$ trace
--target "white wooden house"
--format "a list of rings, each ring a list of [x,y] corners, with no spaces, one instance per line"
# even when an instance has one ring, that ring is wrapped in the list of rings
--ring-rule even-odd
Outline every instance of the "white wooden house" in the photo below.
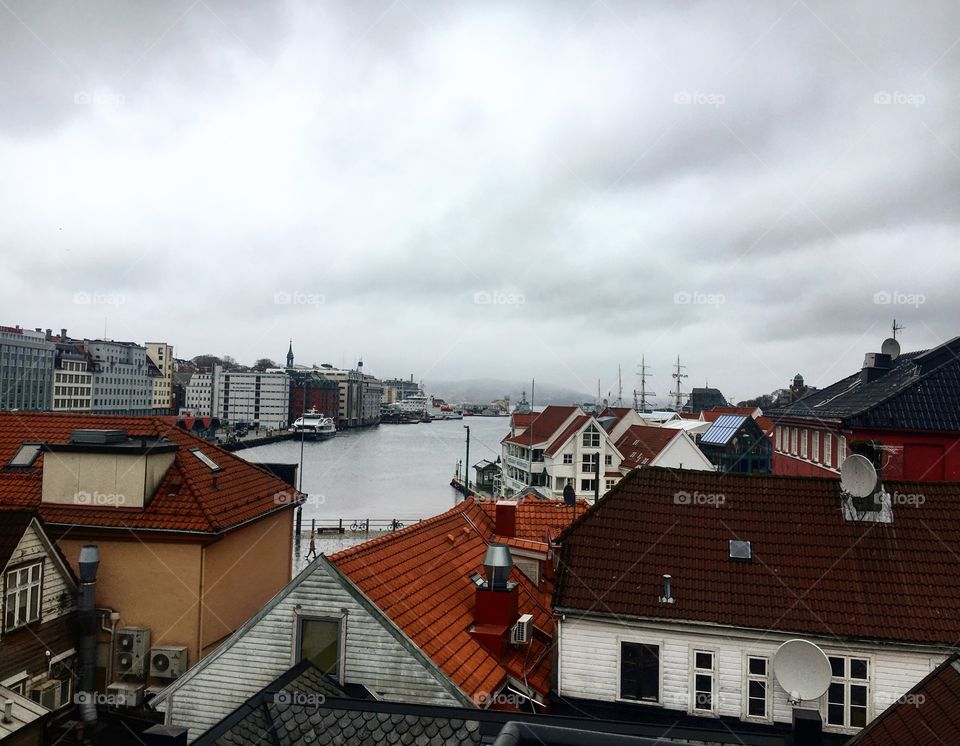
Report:
[[[805,639],[819,646],[828,658],[832,674],[827,692],[798,706],[819,713],[825,733],[854,734],[902,696],[952,653],[960,636],[960,559],[945,548],[960,545],[960,488],[954,484],[887,483],[883,511],[854,513],[840,509],[844,498],[837,480],[726,474],[646,468],[632,473],[563,536],[555,609],[557,616],[556,694],[588,712],[591,702],[622,705],[625,717],[639,719],[652,708],[705,718],[734,717],[748,723],[791,723],[794,708],[773,674],[774,653],[787,639]]]

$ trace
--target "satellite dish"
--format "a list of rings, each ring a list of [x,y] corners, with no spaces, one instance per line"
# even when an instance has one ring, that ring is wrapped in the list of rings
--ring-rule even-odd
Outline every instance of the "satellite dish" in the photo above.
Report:
[[[860,498],[869,497],[875,493],[878,483],[878,476],[875,468],[868,458],[859,454],[854,454],[844,460],[841,466],[841,488],[851,496]]]
[[[891,360],[895,360],[900,354],[901,349],[898,341],[893,338],[887,338],[882,344],[881,349],[881,353],[890,356]]]
[[[791,702],[817,699],[826,692],[830,684],[832,672],[828,657],[816,644],[802,639],[792,639],[782,644],[774,655],[773,664],[773,671],[777,681],[784,690],[789,693]]]

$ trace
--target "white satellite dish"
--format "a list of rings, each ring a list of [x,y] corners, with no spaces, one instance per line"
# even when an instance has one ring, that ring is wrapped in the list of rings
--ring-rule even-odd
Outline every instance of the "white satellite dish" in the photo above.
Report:
[[[887,338],[882,344],[881,349],[881,353],[890,356],[891,360],[895,360],[900,354],[901,350],[899,342],[893,338]]]
[[[816,644],[802,639],[793,639],[782,644],[774,655],[773,664],[773,671],[777,681],[788,694],[792,703],[819,698],[826,692],[830,684],[832,672],[828,657]]]
[[[841,487],[843,491],[854,497],[863,498],[873,495],[878,485],[878,476],[875,468],[868,458],[859,454],[854,454],[844,460],[841,466]]]

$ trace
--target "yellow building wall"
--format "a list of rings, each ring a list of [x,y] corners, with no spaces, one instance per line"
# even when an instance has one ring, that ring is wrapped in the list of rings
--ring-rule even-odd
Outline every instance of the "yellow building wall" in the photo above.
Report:
[[[283,510],[269,517],[230,532],[218,541],[205,547],[203,559],[203,607],[201,623],[201,654],[206,655],[219,642],[253,615],[291,579],[292,568],[293,510]]]

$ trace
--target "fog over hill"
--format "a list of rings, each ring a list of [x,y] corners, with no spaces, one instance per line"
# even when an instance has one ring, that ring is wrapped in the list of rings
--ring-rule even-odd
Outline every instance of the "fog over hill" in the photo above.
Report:
[[[528,401],[531,396],[531,381],[521,382],[490,378],[480,378],[458,381],[424,380],[424,388],[426,393],[446,400],[451,403],[486,403],[509,396],[512,403],[519,401],[525,391]],[[546,382],[536,382],[534,406],[553,404],[578,404],[595,400],[595,396]]]

